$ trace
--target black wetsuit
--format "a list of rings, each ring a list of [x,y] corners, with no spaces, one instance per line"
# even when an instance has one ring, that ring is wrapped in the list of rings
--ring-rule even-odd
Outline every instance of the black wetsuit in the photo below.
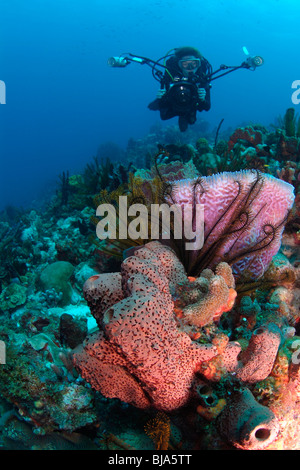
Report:
[[[207,75],[211,73],[212,68],[208,61],[202,57],[201,60],[201,64],[198,70],[188,78],[185,77],[178,64],[178,60],[174,55],[167,60],[166,65],[168,72],[166,70],[161,81],[161,89],[166,89],[166,93],[162,98],[154,100],[153,102],[148,105],[149,109],[154,110],[159,110],[161,119],[166,120],[178,116],[185,119],[189,124],[193,124],[196,120],[196,111],[207,111],[211,108],[210,91],[210,85],[207,79]],[[180,83],[189,85],[194,96],[191,101],[192,105],[190,108],[182,107],[178,106],[172,98],[173,84]],[[197,88],[204,88],[206,91],[206,95],[205,100],[202,101],[198,99],[197,92]]]

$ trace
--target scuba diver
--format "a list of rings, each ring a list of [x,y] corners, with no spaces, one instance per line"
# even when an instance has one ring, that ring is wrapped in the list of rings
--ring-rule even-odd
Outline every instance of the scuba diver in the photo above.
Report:
[[[211,108],[210,94],[211,82],[216,79],[242,68],[248,69],[253,71],[259,66],[263,65],[264,61],[262,57],[258,56],[250,56],[246,46],[243,47],[243,51],[247,57],[245,61],[240,65],[236,66],[221,65],[216,71],[212,71],[212,67],[209,63],[196,48],[187,46],[173,49],[163,57],[156,61],[129,53],[116,57],[110,57],[107,64],[112,67],[125,67],[133,62],[149,65],[152,69],[152,74],[155,79],[160,82],[160,87],[155,100],[151,102],[147,107],[151,110],[160,111],[160,116],[162,120],[167,120],[172,118],[178,116],[179,127],[181,132],[185,132],[189,125],[195,124],[197,111],[207,111]]]
[[[174,54],[167,60],[165,73],[161,81],[161,87],[157,94],[157,98],[147,106],[151,110],[159,110],[161,119],[166,120],[179,115],[179,126],[181,133],[187,129],[188,125],[196,123],[196,112],[210,109],[211,105],[210,98],[210,90],[211,86],[208,80],[208,76],[212,73],[212,68],[210,64],[195,47],[183,47],[175,49]],[[174,84],[180,85],[174,88]]]

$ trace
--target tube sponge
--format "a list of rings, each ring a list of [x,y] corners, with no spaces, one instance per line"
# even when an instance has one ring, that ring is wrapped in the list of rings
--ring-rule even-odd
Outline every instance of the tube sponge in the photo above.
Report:
[[[253,383],[263,380],[270,374],[281,342],[281,335],[279,327],[273,323],[269,323],[269,324],[261,326],[254,331],[250,339],[247,349],[242,353],[241,358],[242,366],[237,371],[236,377],[244,382]]]
[[[221,433],[236,447],[246,450],[261,450],[267,447],[276,437],[279,431],[279,424],[277,419],[271,410],[257,402],[249,389],[246,388],[233,394],[227,405],[217,419],[217,425]]]

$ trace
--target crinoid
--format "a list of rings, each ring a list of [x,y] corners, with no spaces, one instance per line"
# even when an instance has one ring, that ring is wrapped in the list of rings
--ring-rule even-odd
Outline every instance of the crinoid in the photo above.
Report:
[[[157,227],[155,239],[159,239],[163,230],[163,220],[151,212],[151,207],[158,206],[164,202],[166,206],[165,197],[171,193],[172,189],[171,185],[161,174],[159,168],[162,157],[166,157],[168,153],[162,149],[154,157],[155,176],[151,180],[143,179],[130,173],[126,184],[120,185],[117,189],[110,192],[104,188],[98,195],[94,197],[94,204],[97,208],[101,206],[114,214],[115,223],[114,230],[115,234],[108,236],[100,241],[93,239],[91,240],[97,247],[101,251],[120,258],[124,257],[124,251],[143,245],[153,239],[153,235],[152,224]],[[99,221],[94,215],[91,222],[97,226]],[[109,232],[108,223],[105,231]]]
[[[161,148],[154,160],[155,164],[155,176],[146,180],[131,173],[127,184],[110,193],[103,190],[95,203],[108,202],[113,205],[112,211],[115,215],[116,221],[113,227],[113,235],[100,242],[100,250],[124,257],[123,252],[127,249],[140,246],[152,240],[158,240],[174,249],[189,275],[198,276],[206,268],[213,268],[222,261],[227,262],[232,268],[237,280],[242,277],[248,281],[263,275],[272,258],[279,250],[283,230],[294,201],[294,193],[293,186],[268,174],[264,174],[257,170],[245,170],[234,172],[225,172],[209,176],[189,179],[169,180],[166,169],[160,165],[161,158],[168,154]],[[126,196],[126,206],[120,207],[120,196]],[[197,223],[202,216],[202,224]]]

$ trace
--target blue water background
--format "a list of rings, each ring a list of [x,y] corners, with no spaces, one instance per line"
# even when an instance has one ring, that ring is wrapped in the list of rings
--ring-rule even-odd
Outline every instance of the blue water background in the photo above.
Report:
[[[55,190],[59,174],[67,170],[72,174],[81,171],[97,152],[99,145],[111,140],[125,149],[129,138],[139,139],[148,133],[151,126],[160,121],[158,113],[147,110],[148,103],[154,99],[159,85],[153,78],[150,69],[145,65],[132,64],[124,69],[114,69],[107,66],[108,57],[126,52],[157,59],[173,48],[188,44],[197,47],[216,69],[223,63],[230,65],[240,64],[245,58],[241,47],[245,45],[251,53],[264,56],[265,65],[254,72],[241,70],[214,82],[212,90],[212,110],[200,115],[214,127],[224,118],[224,127],[235,126],[247,122],[260,123],[267,126],[292,105],[292,81],[300,79],[299,62],[299,30],[300,2],[294,0],[168,0],[2,0],[0,7],[0,79],[6,83],[6,104],[0,107],[0,210],[8,204],[25,207],[33,201],[37,202]],[[163,124],[177,123],[177,118]]]

